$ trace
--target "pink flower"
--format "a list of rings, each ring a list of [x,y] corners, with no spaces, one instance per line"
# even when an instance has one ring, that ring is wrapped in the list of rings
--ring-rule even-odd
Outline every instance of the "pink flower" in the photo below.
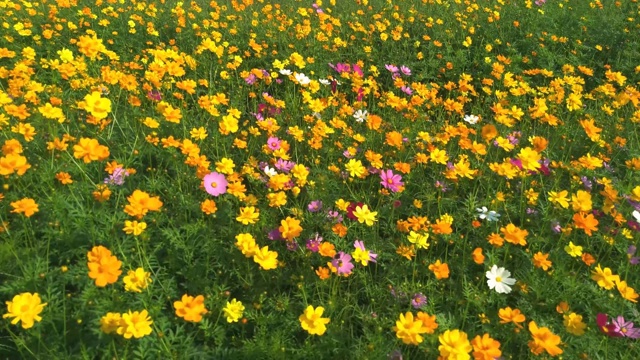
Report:
[[[332,260],[332,264],[337,270],[337,275],[349,275],[354,267],[353,263],[351,263],[352,257],[348,254],[341,251],[335,256],[333,262]]]
[[[281,140],[279,138],[275,137],[269,137],[267,141],[267,144],[270,150],[274,151],[280,149]]]
[[[399,191],[400,187],[405,185],[402,181],[402,176],[398,174],[394,174],[391,170],[383,170],[380,174],[381,182],[380,184],[385,188],[393,192]]]
[[[203,180],[205,189],[210,195],[217,196],[224,194],[227,190],[228,183],[224,175],[216,172],[211,173],[206,175]]]

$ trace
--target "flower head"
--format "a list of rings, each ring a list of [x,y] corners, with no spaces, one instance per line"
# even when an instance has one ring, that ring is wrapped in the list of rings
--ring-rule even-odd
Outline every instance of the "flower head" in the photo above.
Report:
[[[176,301],[173,303],[175,310],[176,315],[186,321],[193,322],[200,322],[202,319],[202,315],[206,314],[208,311],[205,306],[204,301],[204,295],[199,295],[194,297],[184,293],[180,301]]]
[[[11,322],[14,325],[21,321],[22,328],[27,329],[33,327],[34,323],[43,320],[39,315],[47,304],[41,302],[41,299],[38,293],[29,293],[25,292],[14,296],[12,301],[6,301],[7,309],[7,313],[3,314],[3,318],[13,318]]]
[[[558,347],[562,339],[557,335],[553,334],[547,327],[543,327],[539,328],[535,322],[531,321],[529,324],[529,330],[531,333],[533,339],[529,341],[528,345],[532,353],[538,355],[545,351],[552,357],[563,353],[563,350]]]
[[[378,255],[366,249],[363,242],[359,240],[355,240],[354,245],[355,249],[352,255],[356,263],[360,263],[364,266],[367,266],[369,261],[375,262]]]
[[[233,322],[237,322],[243,315],[245,308],[242,302],[238,301],[234,298],[231,302],[227,302],[227,303],[223,311],[229,323]]]
[[[493,265],[490,271],[486,271],[487,283],[490,289],[494,289],[499,293],[511,293],[511,288],[510,286],[515,284],[516,280],[512,278],[510,278],[511,274],[509,271],[504,268]]]
[[[212,172],[204,176],[203,180],[205,189],[209,194],[216,197],[225,193],[226,193],[228,183],[224,175],[216,172]]]
[[[330,323],[330,318],[321,318],[324,311],[324,308],[320,306],[314,309],[315,308],[310,304],[299,318],[302,328],[312,335],[323,335],[326,331],[326,324]]]
[[[352,270],[354,267],[353,263],[351,263],[352,257],[348,254],[341,251],[334,258],[331,263],[337,270],[338,275],[347,275],[351,274]]]
[[[380,173],[381,182],[380,183],[384,188],[389,190],[393,192],[398,192],[404,184],[402,181],[402,176],[398,174],[394,174],[391,170],[382,170]]]
[[[140,338],[145,336],[151,334],[152,330],[151,326],[153,322],[149,316],[147,310],[142,310],[141,312],[135,311],[134,312],[130,311],[121,315],[121,320],[120,325],[116,330],[118,334],[123,336],[125,339],[136,338]]]
[[[411,301],[411,305],[416,309],[418,309],[422,307],[426,304],[427,300],[427,298],[424,294],[420,293],[415,293],[417,294],[414,294]]]
[[[613,332],[620,333],[623,337],[627,337],[631,338],[636,339],[640,338],[640,328],[634,328],[633,322],[625,320],[623,316],[617,316],[612,322],[613,328]]]
[[[445,359],[468,359],[471,357],[467,354],[473,350],[466,333],[457,329],[446,331],[438,337],[440,344],[438,348],[441,357]]]

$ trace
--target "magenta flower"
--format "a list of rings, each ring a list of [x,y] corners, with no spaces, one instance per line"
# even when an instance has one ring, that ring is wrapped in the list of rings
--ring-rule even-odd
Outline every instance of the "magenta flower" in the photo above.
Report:
[[[319,251],[319,247],[323,240],[323,237],[321,236],[317,233],[315,233],[314,238],[311,238],[307,240],[306,244],[306,248],[312,252],[314,252],[314,253]]]
[[[391,170],[384,170],[380,172],[381,185],[385,188],[393,192],[399,191],[401,186],[404,186],[404,183],[402,181],[402,176],[398,174],[394,174]]]
[[[224,175],[216,172],[213,172],[206,175],[203,180],[205,189],[209,194],[217,197],[218,196],[226,193],[228,183]]]
[[[613,329],[614,332],[621,334],[621,336],[636,339],[640,338],[640,328],[634,328],[634,324],[630,321],[626,321],[622,316],[618,316],[617,318],[612,321]]]
[[[404,75],[409,76],[411,75],[411,69],[406,66],[402,65],[400,68],[400,70]]]
[[[341,251],[336,255],[332,261],[332,265],[337,269],[337,275],[349,275],[354,267],[354,263],[351,263],[352,257],[348,254]]]

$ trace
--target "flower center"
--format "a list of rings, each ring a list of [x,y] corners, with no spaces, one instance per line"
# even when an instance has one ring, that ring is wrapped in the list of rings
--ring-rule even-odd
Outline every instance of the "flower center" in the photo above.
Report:
[[[211,182],[211,187],[216,188],[217,188],[218,184],[215,182]]]
[[[499,276],[495,278],[496,282],[502,282],[502,278]]]

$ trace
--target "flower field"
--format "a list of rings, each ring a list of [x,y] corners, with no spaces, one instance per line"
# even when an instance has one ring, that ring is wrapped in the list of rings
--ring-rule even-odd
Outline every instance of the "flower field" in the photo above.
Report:
[[[0,357],[27,359],[547,359],[640,359],[639,265],[640,207],[640,4],[635,0],[606,1],[572,0],[356,0],[276,1],[0,0],[0,301]]]

